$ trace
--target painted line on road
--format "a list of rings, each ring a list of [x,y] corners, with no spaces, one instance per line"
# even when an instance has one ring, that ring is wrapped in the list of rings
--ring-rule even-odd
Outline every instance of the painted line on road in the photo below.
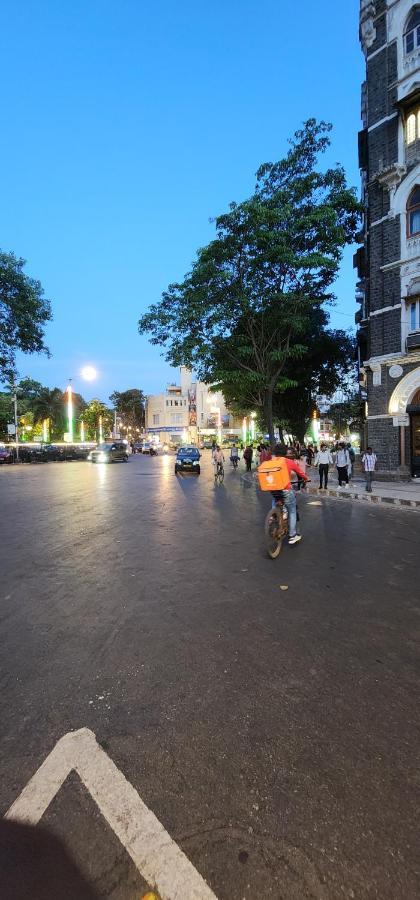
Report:
[[[148,884],[156,889],[163,900],[218,900],[201,876],[163,827],[155,815],[144,803],[137,792],[98,743],[93,732],[86,728],[64,735],[56,745],[7,812],[6,818],[36,825],[72,770],[76,772],[94,800],[105,819],[115,833]]]

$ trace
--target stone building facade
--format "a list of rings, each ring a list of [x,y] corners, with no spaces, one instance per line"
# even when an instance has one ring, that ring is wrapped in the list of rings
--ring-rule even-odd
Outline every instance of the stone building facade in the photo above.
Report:
[[[410,0],[361,0],[360,21],[360,39],[366,62],[366,80],[362,87],[362,116],[363,128],[359,134],[359,159],[364,207],[363,244],[354,256],[358,279],[356,296],[361,308],[357,314],[360,375],[362,388],[366,397],[366,442],[374,447],[382,474],[396,476],[420,475],[420,5]]]

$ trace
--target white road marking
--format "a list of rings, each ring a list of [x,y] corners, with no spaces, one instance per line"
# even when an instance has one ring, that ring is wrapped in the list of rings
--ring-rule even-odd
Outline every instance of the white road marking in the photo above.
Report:
[[[140,872],[149,885],[156,888],[163,900],[218,900],[198,872],[141,799],[137,792],[97,742],[94,733],[88,729],[83,728],[74,732],[70,732],[62,737],[6,813],[6,818],[17,820],[36,825],[72,770],[76,772],[96,803],[102,814],[129,854]]]

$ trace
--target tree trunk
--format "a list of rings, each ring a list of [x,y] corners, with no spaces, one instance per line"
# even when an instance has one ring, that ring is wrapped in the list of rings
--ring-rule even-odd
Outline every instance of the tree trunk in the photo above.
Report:
[[[273,387],[268,387],[264,394],[264,418],[267,431],[268,431],[270,444],[274,445],[275,441],[274,434],[273,411]]]

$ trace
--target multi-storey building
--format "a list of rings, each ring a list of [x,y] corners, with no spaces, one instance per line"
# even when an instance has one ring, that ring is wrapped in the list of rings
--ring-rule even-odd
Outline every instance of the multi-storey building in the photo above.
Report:
[[[239,437],[242,433],[242,421],[236,419],[227,411],[222,392],[211,393],[208,386],[200,382],[193,381],[192,374],[185,366],[180,368],[180,383],[168,385],[164,393],[148,396],[146,404],[146,431],[161,441],[191,442],[198,443],[207,438],[219,440],[229,435]]]
[[[362,87],[362,111],[363,129],[359,135],[359,162],[362,174],[362,192],[365,208],[363,244],[356,254],[355,262],[358,272],[357,298],[361,306],[357,314],[360,369],[362,386],[366,393],[367,443],[373,446],[378,457],[379,469],[394,475],[420,475],[420,5],[410,0],[361,0],[360,37],[366,60],[366,80]]]

